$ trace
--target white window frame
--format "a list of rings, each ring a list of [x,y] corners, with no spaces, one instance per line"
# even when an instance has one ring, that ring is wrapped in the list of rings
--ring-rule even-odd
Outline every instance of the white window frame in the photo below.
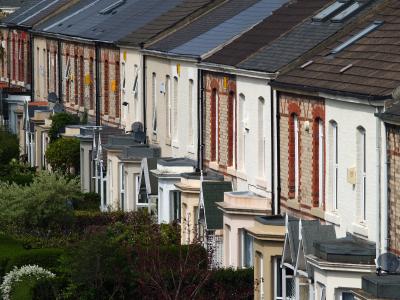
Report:
[[[265,293],[264,288],[264,261],[263,254],[259,252],[257,252],[257,254],[259,258],[259,267],[260,279],[259,277],[260,283],[260,299],[263,300],[264,298]]]
[[[238,119],[239,137],[239,146],[238,148],[240,153],[238,154],[239,160],[238,167],[241,171],[245,169],[245,155],[246,141],[245,124],[246,120],[245,119],[245,105],[246,99],[245,95],[241,93],[239,96]]]
[[[319,174],[318,179],[319,179],[318,186],[318,199],[319,207],[322,208],[324,203],[324,177],[325,179],[324,172],[324,163],[325,159],[324,154],[324,123],[322,119],[318,119],[318,170]]]
[[[242,229],[240,229],[241,252],[241,261],[240,266],[243,268],[249,268],[253,266],[254,265],[252,251],[253,253],[254,247],[254,240],[247,232],[243,227]],[[250,240],[251,238],[251,245],[249,250],[247,251],[246,250],[246,235]],[[249,253],[250,257],[250,265],[248,266],[245,265],[246,261],[246,252],[250,252]]]
[[[165,90],[166,104],[166,117],[167,133],[167,137],[170,138],[171,138],[172,134],[172,123],[171,116],[172,112],[171,101],[171,79],[169,75],[167,75],[166,78]]]
[[[123,212],[126,209],[125,204],[126,195],[125,191],[126,189],[125,172],[125,168],[123,163],[121,163],[120,166],[120,207]]]
[[[152,75],[152,107],[153,111],[152,122],[152,130],[154,135],[158,134],[157,133],[157,86],[156,73],[153,72]]]
[[[358,174],[360,174],[360,216],[361,222],[365,222],[366,220],[366,211],[367,199],[366,190],[367,186],[366,165],[367,161],[366,150],[366,131],[363,127],[359,127],[358,129],[359,139],[359,156],[358,160],[360,164],[358,167]]]
[[[282,300],[283,298],[283,285],[282,281],[283,277],[282,276],[282,271],[280,276],[282,291],[282,296],[278,297],[278,287],[279,269],[281,269],[281,266],[280,261],[281,257],[280,257],[277,256],[273,257],[273,271],[274,279],[273,284],[274,299],[277,300]]]
[[[172,121],[173,127],[173,138],[176,142],[178,138],[178,110],[179,94],[179,90],[178,92],[179,86],[179,80],[177,76],[174,76],[174,80],[173,97],[173,123]]]
[[[332,180],[332,210],[337,212],[338,208],[338,174],[339,170],[338,151],[338,124],[334,121],[330,122],[331,126],[332,144],[330,148],[331,150],[332,168],[331,172]]]
[[[266,140],[265,142],[264,127],[264,116],[265,100],[263,97],[259,97],[258,100],[258,160],[259,158],[258,164],[259,168],[258,171],[259,177],[263,177],[265,174],[265,146]]]
[[[295,157],[295,161],[294,166],[295,170],[295,199],[298,199],[299,195],[299,184],[300,182],[299,177],[300,179],[299,170],[299,121],[298,117],[295,113],[293,116],[294,128],[294,137]]]
[[[189,114],[188,119],[189,130],[188,128],[189,134],[189,145],[193,146],[194,144],[194,127],[195,129],[194,120],[196,119],[194,114],[195,114],[194,106],[195,108],[194,101],[194,83],[193,79],[189,79],[189,89],[188,112]]]

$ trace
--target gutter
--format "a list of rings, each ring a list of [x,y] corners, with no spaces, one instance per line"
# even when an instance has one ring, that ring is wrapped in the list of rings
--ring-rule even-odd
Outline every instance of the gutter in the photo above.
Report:
[[[143,108],[143,126],[144,132],[146,139],[145,144],[149,143],[148,142],[147,137],[147,126],[146,109],[147,111],[146,102],[146,80],[147,74],[146,59],[146,55],[142,54],[142,86],[143,92],[142,90]]]
[[[383,242],[382,247],[382,253],[386,253],[389,247],[388,232],[388,226],[389,228],[388,222],[389,218],[388,213],[389,210],[388,205],[388,166],[389,164],[387,154],[387,139],[388,141],[386,124],[383,122],[383,136],[384,138],[382,147],[383,163],[382,186],[382,193],[383,191],[382,200],[382,218],[381,222],[382,226],[382,238]]]
[[[210,63],[203,62],[198,64],[198,67],[204,70],[214,72],[229,73],[233,75],[245,76],[253,78],[264,79],[270,80],[276,78],[278,74],[274,72],[272,73],[256,71],[239,68],[233,66],[225,65]]]
[[[275,120],[276,124],[276,178],[277,182],[276,187],[276,209],[277,207],[276,211],[279,216],[281,213],[281,188],[280,167],[280,123],[279,102],[279,95],[277,91],[273,91],[274,98],[273,101],[275,101],[275,118],[272,120]]]
[[[31,33],[29,33],[30,43],[30,57],[27,59],[30,59],[30,77],[31,89],[30,93],[31,97],[31,102],[33,102],[35,98],[35,78],[34,74],[35,70],[34,65],[35,58],[34,43],[33,34]],[[8,65],[10,65],[10,60],[8,60]],[[11,79],[9,74],[9,76],[9,83]],[[7,54],[10,55],[10,53]]]
[[[63,75],[62,64],[62,52],[61,41],[59,40],[57,41],[58,53],[57,57],[58,63],[58,92],[59,102],[62,103],[63,103],[63,89],[62,91],[63,82],[62,73]]]
[[[177,54],[169,52],[165,52],[157,50],[153,50],[145,49],[142,48],[141,52],[150,56],[154,56],[155,57],[171,59],[178,60],[186,61],[191,62],[197,62],[199,61],[199,57],[198,56],[179,54]]]
[[[271,207],[272,215],[276,215],[277,213],[276,207],[280,205],[276,203],[275,184],[275,150],[274,127],[275,120],[274,117],[274,94],[273,90],[271,86],[269,86],[270,88],[270,92],[271,110],[270,114],[271,120],[271,159],[272,157],[271,166],[271,194],[272,198],[271,201]]]
[[[374,95],[358,93],[348,92],[323,88],[295,84],[285,83],[273,81],[271,84],[274,88],[279,89],[287,89],[304,91],[314,93],[325,93],[336,96],[340,96],[351,97],[364,100],[371,101],[382,101],[393,98],[391,95]]]
[[[381,253],[381,232],[382,228],[381,223],[382,210],[381,203],[382,205],[381,192],[381,137],[381,120],[378,118],[376,118],[376,128],[377,132],[376,141],[376,173],[378,177],[377,180],[376,198],[378,201],[377,207],[376,224],[376,258],[377,260]],[[376,108],[378,114],[381,108]]]

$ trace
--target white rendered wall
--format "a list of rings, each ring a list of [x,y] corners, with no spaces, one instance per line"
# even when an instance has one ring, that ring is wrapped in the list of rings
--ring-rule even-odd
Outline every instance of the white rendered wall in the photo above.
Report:
[[[364,104],[360,104],[326,99],[326,119],[325,123],[326,147],[326,193],[325,197],[326,209],[325,219],[337,225],[337,231],[340,236],[344,236],[347,232],[356,233],[367,238],[372,241],[376,241],[376,222],[378,206],[377,192],[378,186],[378,176],[376,169],[378,159],[376,150],[377,128],[376,118],[373,114],[377,111],[374,107]],[[357,127],[362,126],[366,132],[366,155],[367,159],[366,168],[366,184],[367,188],[366,220],[365,222],[360,222],[356,212],[358,199],[357,192],[357,185],[354,186],[347,181],[347,168],[357,167]],[[330,161],[331,151],[329,134],[330,120],[336,120],[338,129],[338,210],[332,213],[332,173]]]
[[[170,223],[174,217],[171,215],[171,192],[177,190],[174,184],[180,182],[180,178],[172,178],[166,179],[159,178],[158,185],[159,183],[158,192],[158,223]]]
[[[130,131],[133,123],[138,121],[143,123],[143,100],[142,96],[143,86],[143,66],[142,55],[138,50],[132,49],[121,48],[121,70],[120,74],[121,76],[120,80],[121,84],[121,123],[126,131]],[[137,85],[136,94],[133,90],[136,74],[138,75],[137,80]],[[123,105],[124,101],[128,103],[127,105]],[[125,87],[122,86],[125,80]]]
[[[197,122],[198,118],[197,113],[197,105],[198,100],[197,93],[197,67],[193,62],[175,61],[165,58],[147,56],[146,60],[147,70],[146,83],[147,81],[146,96],[146,113],[147,133],[150,143],[156,143],[162,148],[162,156],[185,157],[197,159]],[[173,110],[171,107],[171,136],[169,136],[167,126],[167,110],[168,106],[167,93],[163,92],[167,84],[167,75],[170,79],[169,92],[170,102],[172,107],[174,91],[174,77],[178,77],[178,102],[177,109],[178,113],[177,124],[177,136],[175,137],[173,133],[173,127],[175,122]],[[156,92],[157,114],[157,130],[156,134],[153,133],[152,124],[153,115],[152,92],[152,78],[154,72],[156,75]],[[189,80],[193,80],[192,109],[191,113],[189,110]],[[193,139],[189,139],[189,115],[192,115],[193,133]]]
[[[236,116],[240,116],[239,109],[240,94],[245,96],[244,110],[243,114],[246,126],[249,130],[245,132],[245,159],[244,170],[238,170],[237,174],[238,176],[237,190],[250,190],[262,196],[270,197],[272,188],[271,185],[271,132],[271,90],[267,80],[241,76],[237,76],[237,97],[236,102],[237,112]],[[265,144],[264,166],[264,175],[259,174],[259,150],[258,146],[259,136],[258,127],[259,106],[260,96],[264,99],[263,123]],[[241,158],[240,147],[237,148],[237,157]],[[242,120],[236,120],[237,128],[240,128],[239,123]],[[235,137],[238,140],[239,129]]]

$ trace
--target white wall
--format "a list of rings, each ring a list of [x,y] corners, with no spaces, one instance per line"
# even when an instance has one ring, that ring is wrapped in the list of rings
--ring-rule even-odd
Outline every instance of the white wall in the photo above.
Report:
[[[271,185],[271,124],[271,90],[267,80],[241,76],[237,76],[237,116],[240,116],[239,107],[240,95],[243,94],[245,99],[243,116],[246,122],[246,126],[249,130],[245,132],[245,161],[244,170],[238,170],[238,183],[237,190],[250,190],[262,196],[270,197],[272,188]],[[264,131],[263,135],[265,140],[264,161],[264,174],[260,174],[259,167],[260,162],[258,158],[259,150],[258,144],[259,138],[258,126],[259,112],[259,101],[260,96],[264,99],[263,124]],[[235,138],[238,140],[238,134],[242,134],[239,129],[241,120],[237,120],[237,125],[238,131]],[[238,158],[242,157],[241,153],[242,149],[238,145],[237,154]]]
[[[197,90],[198,82],[196,65],[192,62],[176,61],[165,58],[147,56],[146,61],[146,75],[146,92],[146,110],[147,134],[151,143],[158,144],[162,150],[162,156],[185,157],[197,159],[197,119],[198,121],[197,112]],[[156,73],[156,89],[157,117],[157,133],[153,135],[152,123],[153,115],[152,92],[152,74]],[[178,77],[178,93],[177,136],[175,137],[173,133],[174,124],[175,120],[173,111],[174,81],[174,77]],[[167,121],[168,105],[168,94],[163,92],[167,84],[167,75],[170,79],[169,93],[171,108],[171,135],[169,138]],[[189,111],[189,80],[193,80],[192,111]],[[189,115],[192,115],[193,139],[189,139]],[[181,65],[179,74],[177,65]]]
[[[143,100],[142,96],[143,92],[143,76],[142,55],[138,50],[132,49],[121,48],[121,59],[120,57],[121,65],[121,80],[120,78],[121,86],[121,124],[129,132],[133,123],[138,121],[143,123]],[[133,90],[136,74],[137,76],[137,85],[136,94]],[[128,105],[124,106],[124,102],[128,102]],[[125,80],[125,87],[122,86]]]
[[[378,159],[376,151],[377,127],[376,119],[374,115],[376,111],[374,107],[363,104],[359,104],[327,99],[326,102],[326,131],[325,129],[326,140],[326,220],[336,224],[339,235],[344,236],[346,232],[356,233],[368,238],[369,240],[376,241],[376,223],[378,206],[377,191],[378,175],[376,171],[377,159]],[[366,223],[360,223],[357,213],[357,202],[359,199],[357,195],[357,185],[350,184],[347,180],[347,168],[357,167],[357,127],[362,126],[366,131],[366,154],[367,158],[366,171],[367,192]],[[332,213],[332,170],[330,160],[332,150],[330,146],[330,120],[336,120],[338,127],[338,159],[339,163],[338,170],[338,210]]]
[[[175,183],[180,182],[180,178],[173,178],[165,179],[159,178],[158,197],[158,223],[170,223],[174,217],[171,214],[171,202],[172,200],[170,196],[172,191],[176,191]]]

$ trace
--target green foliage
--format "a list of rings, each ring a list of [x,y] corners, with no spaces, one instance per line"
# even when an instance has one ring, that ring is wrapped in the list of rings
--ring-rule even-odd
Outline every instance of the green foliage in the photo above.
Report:
[[[53,115],[51,119],[52,119],[52,124],[50,130],[49,128],[49,133],[50,141],[52,142],[59,138],[59,136],[63,129],[68,125],[76,125],[80,123],[79,115],[75,115],[64,112],[60,112]]]
[[[31,167],[26,164],[18,162],[16,159],[12,159],[8,165],[0,165],[0,181],[11,183],[15,183],[19,185],[29,185],[33,180],[36,170],[35,168]]]
[[[79,182],[74,179],[69,179],[59,174],[53,173],[42,172],[37,175],[29,186],[20,186],[16,184],[0,183],[0,226],[14,232],[21,232],[35,234],[39,232],[49,232],[61,227],[72,226],[73,218],[72,200],[81,195]]]
[[[8,165],[11,161],[13,159],[18,159],[20,153],[19,148],[19,144],[17,136],[10,133],[2,128],[0,128],[0,165]]]
[[[73,206],[75,210],[89,211],[93,211],[97,212],[99,211],[100,203],[100,195],[96,193],[92,192],[88,192],[90,193],[84,193],[82,198],[77,199],[73,202]]]
[[[77,174],[80,166],[80,143],[79,139],[75,138],[61,138],[50,144],[48,147],[45,155],[48,162],[51,166],[53,171],[58,171],[64,174],[70,174],[71,169],[75,170]]]
[[[33,277],[28,276],[23,278],[22,279],[22,280],[15,283],[14,285],[11,293],[10,298],[14,300],[31,300],[33,295],[33,288],[35,285],[37,280]]]
[[[0,277],[4,276],[8,272],[13,269],[14,266],[20,267],[21,266],[31,264],[35,264],[47,268],[51,270],[55,270],[58,265],[58,260],[64,250],[58,249],[53,249],[49,248],[45,249],[30,249],[32,250],[25,249],[21,243],[9,237],[4,235],[0,235]]]
[[[58,284],[60,280],[56,277],[57,278],[42,278],[36,281],[35,282],[31,290],[31,299],[34,300],[52,300],[57,298],[57,295],[59,291],[59,284]]]

